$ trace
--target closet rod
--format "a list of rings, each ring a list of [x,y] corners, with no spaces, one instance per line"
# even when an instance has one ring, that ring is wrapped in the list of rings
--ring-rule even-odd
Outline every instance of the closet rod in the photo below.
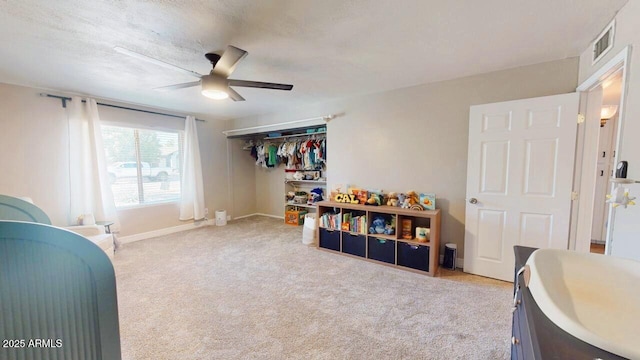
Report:
[[[183,116],[171,114],[152,111],[133,108],[128,107],[109,104],[97,102],[97,105],[121,109],[134,111],[146,113],[159,115],[183,119],[187,116]],[[66,101],[72,101],[72,98],[44,93],[38,94],[43,97],[47,97],[59,99],[61,100],[63,108],[66,108]],[[197,119],[195,120],[205,122],[205,120]],[[82,100],[83,104],[87,100]]]
[[[329,115],[321,116],[304,119],[286,122],[271,124],[257,126],[238,129],[234,129],[230,130],[222,131],[223,134],[227,136],[232,135],[235,133],[251,130],[267,129],[280,126],[312,121],[315,120],[323,120],[327,122],[335,118],[335,115],[331,114]],[[240,134],[243,135],[251,135],[251,132],[246,134]]]

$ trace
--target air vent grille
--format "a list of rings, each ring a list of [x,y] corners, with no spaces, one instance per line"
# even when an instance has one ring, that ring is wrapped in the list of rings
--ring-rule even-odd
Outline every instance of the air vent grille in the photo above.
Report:
[[[603,31],[597,38],[593,43],[593,65],[597,62],[613,47],[614,25],[614,21],[612,21]]]

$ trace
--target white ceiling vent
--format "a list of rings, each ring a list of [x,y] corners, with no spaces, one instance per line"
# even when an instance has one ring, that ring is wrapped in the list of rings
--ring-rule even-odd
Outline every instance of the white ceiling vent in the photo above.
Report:
[[[614,35],[615,25],[615,18],[599,35],[596,39],[592,44],[593,54],[593,59],[592,64],[594,64],[600,60],[613,46]]]

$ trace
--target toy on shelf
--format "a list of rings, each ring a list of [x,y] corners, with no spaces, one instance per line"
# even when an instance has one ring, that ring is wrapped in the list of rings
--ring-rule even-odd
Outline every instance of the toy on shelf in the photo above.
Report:
[[[407,192],[406,197],[403,202],[401,207],[404,208],[409,209],[420,210],[424,209],[422,207],[419,203],[419,199],[418,194],[414,191],[411,191]]]
[[[426,210],[435,210],[435,206],[436,196],[434,193],[421,193],[419,197],[419,202],[422,207]]]
[[[370,193],[369,196],[370,196],[368,200],[367,200],[365,204],[367,205],[371,205],[376,206],[382,205],[382,197],[380,194],[374,193]]]
[[[358,200],[360,204],[366,204],[367,201],[369,197],[368,195],[368,191],[363,189],[351,188],[350,191],[351,194],[355,195]]]
[[[417,227],[415,228],[416,236],[416,240],[420,242],[425,242],[429,241],[430,232],[430,228],[422,227]]]
[[[309,194],[309,203],[315,203],[323,200],[323,192],[322,188],[315,188],[311,190]]]
[[[406,194],[402,193],[398,194],[397,193],[398,199],[398,201],[396,206],[401,207],[402,207],[406,199]]]
[[[412,232],[413,224],[413,220],[408,218],[404,218],[406,219],[402,219],[401,228],[402,230],[401,235],[402,233],[402,238],[405,239],[411,240],[413,237],[413,230]]]
[[[413,205],[419,203],[419,198],[418,194],[414,191],[411,191],[407,192],[407,197],[409,200],[410,205]]]
[[[369,233],[374,234],[382,234],[384,233],[385,225],[385,221],[383,217],[375,217],[372,222],[372,224],[370,228],[369,229]]]
[[[303,191],[296,191],[295,194],[293,201],[294,204],[304,204],[307,202],[308,196],[307,192]]]
[[[286,201],[289,202],[293,202],[293,201],[295,197],[295,192],[293,191],[288,191],[286,195]]]
[[[391,222],[387,222],[384,217],[380,216],[376,216],[373,220],[370,228],[369,229],[369,234],[382,234],[391,235],[395,234],[394,218]]]
[[[386,204],[389,206],[394,206],[394,207],[398,206],[398,194],[395,192],[390,192],[388,195],[388,200]]]

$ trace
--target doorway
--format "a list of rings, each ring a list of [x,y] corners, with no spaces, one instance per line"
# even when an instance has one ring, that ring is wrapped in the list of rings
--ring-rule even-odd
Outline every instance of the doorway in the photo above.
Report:
[[[615,153],[618,146],[616,134],[617,134],[620,102],[622,91],[622,68],[602,81],[601,85],[602,91],[602,102],[600,116],[600,126],[598,131],[597,158],[593,216],[592,220],[591,241],[590,252],[604,254],[607,234],[609,229],[609,217],[610,205],[606,201],[606,195],[611,192],[611,186],[609,179],[614,176],[615,162]]]
[[[619,161],[619,145],[624,123],[624,98],[627,67],[630,51],[627,46],[577,88],[581,95],[580,113],[585,115],[577,135],[577,147],[574,174],[574,200],[572,210],[570,249],[578,251],[611,254],[611,233],[613,216],[610,211],[610,204],[606,202],[606,195],[611,193],[612,187],[610,180],[614,175],[615,164]]]

